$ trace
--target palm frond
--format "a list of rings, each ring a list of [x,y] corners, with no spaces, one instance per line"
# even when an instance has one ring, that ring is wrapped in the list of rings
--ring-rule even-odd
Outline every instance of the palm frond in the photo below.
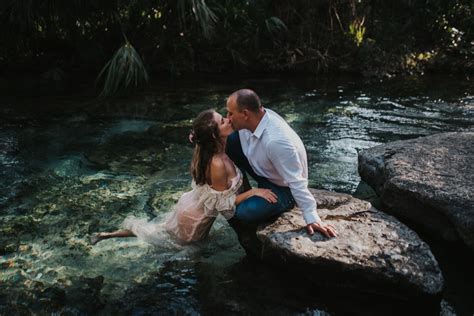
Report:
[[[181,22],[184,26],[186,23],[186,19],[188,11],[190,10],[190,15],[192,15],[194,19],[195,23],[197,23],[202,32],[203,36],[208,39],[210,39],[214,31],[215,26],[218,20],[217,16],[211,8],[206,4],[205,0],[179,0],[177,4],[178,6],[178,10]]]
[[[179,19],[183,27],[184,26],[186,25],[186,5],[188,1],[189,0],[178,0],[177,2],[177,6]]]
[[[96,80],[97,85],[105,75],[105,80],[103,89],[99,97],[106,97],[115,95],[120,91],[128,91],[137,88],[148,81],[148,75],[146,70],[139,55],[131,44],[127,42],[126,44],[117,50],[112,59],[108,61],[106,65],[103,67]]]
[[[282,21],[277,17],[274,17],[274,16],[265,20],[265,23],[267,31],[271,34],[275,34],[277,33],[284,32],[288,31],[288,29],[284,22]]]

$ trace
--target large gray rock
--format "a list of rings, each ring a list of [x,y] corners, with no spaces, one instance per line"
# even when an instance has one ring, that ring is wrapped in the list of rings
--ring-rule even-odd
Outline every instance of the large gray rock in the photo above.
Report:
[[[362,151],[359,155],[359,172],[363,180],[370,184],[380,196],[382,204],[387,211],[402,219],[408,219],[427,232],[451,241],[461,238],[472,250],[474,247],[474,132],[457,132],[455,133],[444,133],[410,140],[393,142]]]
[[[264,261],[285,267],[293,276],[301,278],[301,282],[311,282],[322,288],[342,290],[354,293],[369,293],[387,297],[426,303],[433,308],[439,308],[443,284],[443,277],[439,267],[428,245],[420,239],[416,233],[393,217],[377,210],[368,202],[357,199],[349,195],[317,190],[311,190],[317,201],[319,214],[324,221],[335,226],[338,232],[338,238],[325,238],[319,232],[311,236],[306,233],[304,220],[298,208],[285,213],[272,223],[258,228],[256,234],[259,243],[258,247],[241,235],[240,240],[247,252],[258,256]]]

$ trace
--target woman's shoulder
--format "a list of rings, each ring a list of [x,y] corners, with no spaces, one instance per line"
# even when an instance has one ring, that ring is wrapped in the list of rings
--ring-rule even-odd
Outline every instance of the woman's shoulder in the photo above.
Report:
[[[223,155],[214,155],[211,160],[211,161],[210,165],[211,169],[217,170],[222,169],[224,172],[225,170],[225,163]]]
[[[226,190],[227,188],[227,174],[226,165],[224,159],[224,157],[220,155],[216,155],[212,158],[210,166],[210,174],[211,186],[215,189],[219,191]]]

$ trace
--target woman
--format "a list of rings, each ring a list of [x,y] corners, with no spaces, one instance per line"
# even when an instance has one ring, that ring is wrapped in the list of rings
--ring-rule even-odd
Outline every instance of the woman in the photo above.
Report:
[[[270,189],[255,188],[242,193],[242,176],[240,171],[225,153],[226,139],[233,131],[229,121],[213,110],[207,110],[199,114],[193,123],[193,129],[189,137],[190,140],[195,146],[191,164],[191,174],[193,179],[192,190],[183,194],[175,206],[171,215],[165,223],[165,227],[168,232],[182,242],[189,242],[201,240],[207,236],[214,221],[218,214],[222,214],[226,219],[230,219],[234,214],[236,205],[253,196],[259,196],[273,203],[277,203],[277,197]],[[159,231],[158,224],[154,222],[147,222],[142,219],[128,218],[123,223],[124,229],[113,232],[98,233],[91,236],[91,245],[105,239],[119,237],[131,237],[135,236],[151,243],[160,238],[153,238]]]

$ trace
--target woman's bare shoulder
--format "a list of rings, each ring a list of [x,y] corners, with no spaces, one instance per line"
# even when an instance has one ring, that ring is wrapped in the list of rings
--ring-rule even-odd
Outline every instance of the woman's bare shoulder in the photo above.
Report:
[[[212,185],[213,188],[217,190],[223,190],[227,189],[227,174],[226,167],[225,163],[223,159],[220,155],[216,155],[212,158],[210,166],[210,173]]]
[[[224,159],[222,155],[214,155],[211,160],[211,165],[210,163],[211,168],[220,169],[225,169],[225,163]]]

